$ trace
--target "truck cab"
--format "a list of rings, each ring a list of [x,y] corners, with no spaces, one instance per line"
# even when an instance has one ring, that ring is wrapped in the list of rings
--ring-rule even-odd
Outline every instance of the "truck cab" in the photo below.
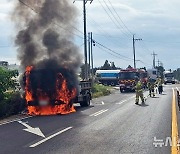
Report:
[[[147,69],[148,77],[149,78],[150,78],[156,81],[157,80],[158,74],[157,69],[153,68],[151,69]]]
[[[165,71],[164,74],[164,84],[170,83],[175,84],[175,80],[174,75],[173,73],[169,71]]]
[[[126,70],[121,70],[120,74],[119,75],[119,81],[120,91],[121,93],[127,91],[135,91],[135,87],[134,89],[135,83],[135,78],[138,77],[139,77],[139,73],[138,70],[134,69],[124,69]]]

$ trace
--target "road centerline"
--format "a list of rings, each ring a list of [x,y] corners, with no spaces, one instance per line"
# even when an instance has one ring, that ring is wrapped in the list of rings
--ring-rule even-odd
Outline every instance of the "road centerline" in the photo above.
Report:
[[[175,92],[174,88],[172,88],[173,92],[172,105],[172,141],[171,154],[177,154],[179,153],[178,140],[178,129],[177,120],[176,105],[176,101]]]

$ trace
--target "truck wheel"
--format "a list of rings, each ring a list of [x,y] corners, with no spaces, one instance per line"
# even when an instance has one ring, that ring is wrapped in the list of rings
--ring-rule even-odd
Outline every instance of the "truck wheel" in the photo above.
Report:
[[[80,106],[82,107],[86,107],[90,106],[90,96],[91,95],[87,94],[86,99],[84,101],[80,102]]]
[[[113,82],[111,82],[111,86],[115,86],[115,83]]]

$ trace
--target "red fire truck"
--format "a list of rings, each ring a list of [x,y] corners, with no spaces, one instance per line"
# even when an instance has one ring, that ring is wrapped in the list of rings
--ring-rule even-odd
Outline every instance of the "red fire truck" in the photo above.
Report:
[[[136,77],[140,78],[140,79],[144,85],[144,87],[146,87],[148,78],[147,77],[147,72],[143,69],[138,69],[130,68],[126,68],[128,69],[121,70],[119,76],[119,80],[120,92],[133,91],[135,91],[135,79]]]

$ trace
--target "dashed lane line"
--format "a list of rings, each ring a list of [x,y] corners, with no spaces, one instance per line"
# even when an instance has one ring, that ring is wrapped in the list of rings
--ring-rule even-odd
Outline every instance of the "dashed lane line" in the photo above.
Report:
[[[97,116],[109,110],[107,109],[103,111],[93,116]]]
[[[90,115],[88,116],[97,116],[109,110],[107,109],[105,110],[103,109]]]

